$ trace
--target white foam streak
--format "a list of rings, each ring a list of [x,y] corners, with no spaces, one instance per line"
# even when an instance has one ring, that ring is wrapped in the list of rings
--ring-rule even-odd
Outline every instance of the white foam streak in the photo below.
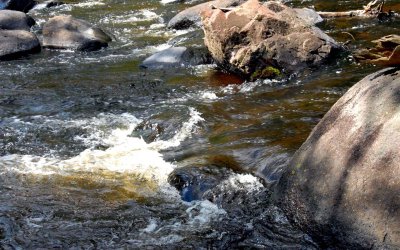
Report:
[[[203,200],[205,201],[198,201],[194,202],[194,204],[186,210],[187,215],[188,213],[189,219],[188,224],[192,226],[202,226],[216,219],[221,216],[226,214],[226,211],[220,208],[215,204],[207,200]]]
[[[150,146],[154,148],[155,149],[161,150],[173,147],[176,147],[180,145],[182,141],[191,136],[191,134],[196,133],[198,129],[198,128],[197,124],[200,122],[204,121],[204,120],[199,112],[193,108],[190,108],[190,118],[188,122],[183,123],[182,128],[178,131],[177,132],[173,138],[167,141],[162,141],[162,140],[151,143]]]
[[[182,128],[176,133],[174,137],[166,141],[158,141],[148,144],[141,138],[133,137],[130,135],[139,122],[134,116],[127,114],[120,115],[117,120],[116,115],[107,115],[103,114],[96,118],[85,120],[79,120],[64,122],[50,119],[46,122],[58,126],[73,126],[91,129],[93,133],[89,136],[84,138],[80,137],[76,138],[92,145],[98,144],[99,142],[108,146],[106,150],[99,150],[94,148],[90,148],[85,150],[76,156],[65,160],[54,157],[43,157],[31,155],[11,155],[0,157],[0,171],[11,171],[26,174],[46,175],[59,174],[65,175],[74,174],[82,172],[100,172],[104,170],[119,173],[131,173],[143,179],[157,183],[157,185],[165,187],[165,195],[174,195],[169,191],[167,179],[169,174],[176,167],[172,164],[165,161],[159,151],[171,147],[175,147],[197,130],[197,122],[203,121],[199,112],[190,107],[190,119],[182,124]],[[119,127],[114,129],[110,132],[104,131],[102,127],[106,125],[111,126],[114,119]],[[14,122],[24,123],[15,118]],[[37,117],[39,122],[44,117]]]

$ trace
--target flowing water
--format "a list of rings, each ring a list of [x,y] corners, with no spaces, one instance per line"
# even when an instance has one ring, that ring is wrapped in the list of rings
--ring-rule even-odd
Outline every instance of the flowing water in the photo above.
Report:
[[[237,77],[219,72],[214,65],[164,70],[142,70],[138,67],[142,60],[151,54],[174,45],[202,45],[202,33],[194,29],[179,31],[168,30],[165,25],[175,13],[201,1],[166,3],[156,0],[68,0],[66,4],[51,8],[38,7],[29,13],[38,21],[33,30],[40,36],[40,28],[51,16],[69,14],[96,24],[114,37],[108,48],[95,52],[85,53],[57,50],[45,50],[41,53],[17,60],[0,62],[0,249],[75,248],[91,249],[140,248],[249,248],[319,248],[309,236],[293,227],[278,208],[269,203],[269,187],[276,182],[296,149],[304,142],[311,130],[339,97],[351,86],[367,74],[379,70],[378,66],[358,64],[348,55],[314,71],[307,71],[284,81],[270,81],[244,82]],[[326,32],[342,43],[354,37],[350,49],[371,46],[370,41],[385,35],[399,33],[399,21],[381,23],[376,20],[339,19],[325,21],[321,26]],[[313,6],[318,10],[344,10],[361,8],[367,1],[307,1],[286,2],[294,7]],[[397,0],[386,2],[388,7],[399,10]]]

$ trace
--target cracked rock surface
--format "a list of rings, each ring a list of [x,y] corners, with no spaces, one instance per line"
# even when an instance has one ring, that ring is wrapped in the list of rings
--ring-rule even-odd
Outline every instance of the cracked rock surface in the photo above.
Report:
[[[304,19],[296,10],[288,7],[279,2],[270,1],[263,4],[256,0],[250,0],[245,3],[231,10],[220,9],[206,10],[202,12],[202,19],[206,45],[218,65],[224,69],[252,79],[261,78],[270,78],[284,74],[290,74],[298,71],[306,67],[317,67],[341,50],[341,46],[309,21]]]

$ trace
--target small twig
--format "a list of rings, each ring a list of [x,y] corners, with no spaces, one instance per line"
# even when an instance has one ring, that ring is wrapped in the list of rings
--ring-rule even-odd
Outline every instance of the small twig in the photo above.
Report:
[[[373,0],[365,6],[364,5],[362,10],[357,10],[338,12],[317,12],[320,16],[325,18],[340,17],[351,17],[368,18],[372,18],[376,17],[380,14],[383,13],[382,11],[385,1],[383,0]],[[379,3],[377,2],[382,1]]]
[[[350,35],[354,42],[356,39],[355,38],[351,33],[347,32],[342,32],[342,33]]]

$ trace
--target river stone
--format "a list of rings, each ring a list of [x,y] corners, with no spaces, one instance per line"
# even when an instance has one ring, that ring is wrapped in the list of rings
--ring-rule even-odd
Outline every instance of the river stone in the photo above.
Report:
[[[367,76],[351,88],[329,111],[314,129],[306,141],[295,154],[286,173],[282,177],[275,193],[289,218],[320,242],[323,247],[343,249],[400,249],[400,81],[400,68],[389,68]]]
[[[366,49],[366,48],[359,50],[354,53],[354,57],[359,61],[388,66],[400,66],[400,36],[396,34],[392,34],[383,37],[379,39],[371,41],[377,45],[373,48],[370,48]]]
[[[218,65],[228,71],[233,72],[253,80],[257,78],[272,78],[284,74],[291,74],[299,71],[307,67],[317,67],[330,58],[342,48],[335,41],[315,26],[310,25],[310,22],[299,17],[297,12],[279,2],[272,1],[262,4],[257,0],[250,0],[228,12],[218,9],[202,11],[203,26],[205,37],[205,44]]]
[[[28,31],[22,30],[0,30],[0,59],[12,59],[31,53],[35,53],[40,51],[40,45],[39,41],[36,36],[32,33]]]
[[[201,20],[200,13],[208,9],[211,10],[212,6],[220,8],[225,8],[230,7],[237,6],[245,2],[245,0],[214,0],[216,1],[211,1],[196,5],[184,10],[184,11],[180,12],[171,19],[166,27],[173,29],[186,29],[194,26],[201,27]]]
[[[198,48],[176,47],[172,47],[167,49],[166,49],[155,54],[145,59],[140,66],[143,68],[155,68],[159,69],[161,68],[180,67],[193,66],[203,64],[207,64],[211,62],[211,58],[208,52],[205,48]]]
[[[29,31],[31,26],[35,25],[35,21],[24,13],[19,11],[7,10],[0,10],[0,29],[7,30],[24,30]]]
[[[0,0],[0,10],[5,9],[19,11],[25,12],[26,13],[31,9],[37,4],[37,2],[32,0]]]
[[[84,51],[91,51],[98,50],[104,47],[107,47],[111,39],[109,36],[100,29],[83,20],[77,19],[70,16],[57,16],[50,19],[44,24],[43,31],[43,47],[61,49],[70,49]]]

